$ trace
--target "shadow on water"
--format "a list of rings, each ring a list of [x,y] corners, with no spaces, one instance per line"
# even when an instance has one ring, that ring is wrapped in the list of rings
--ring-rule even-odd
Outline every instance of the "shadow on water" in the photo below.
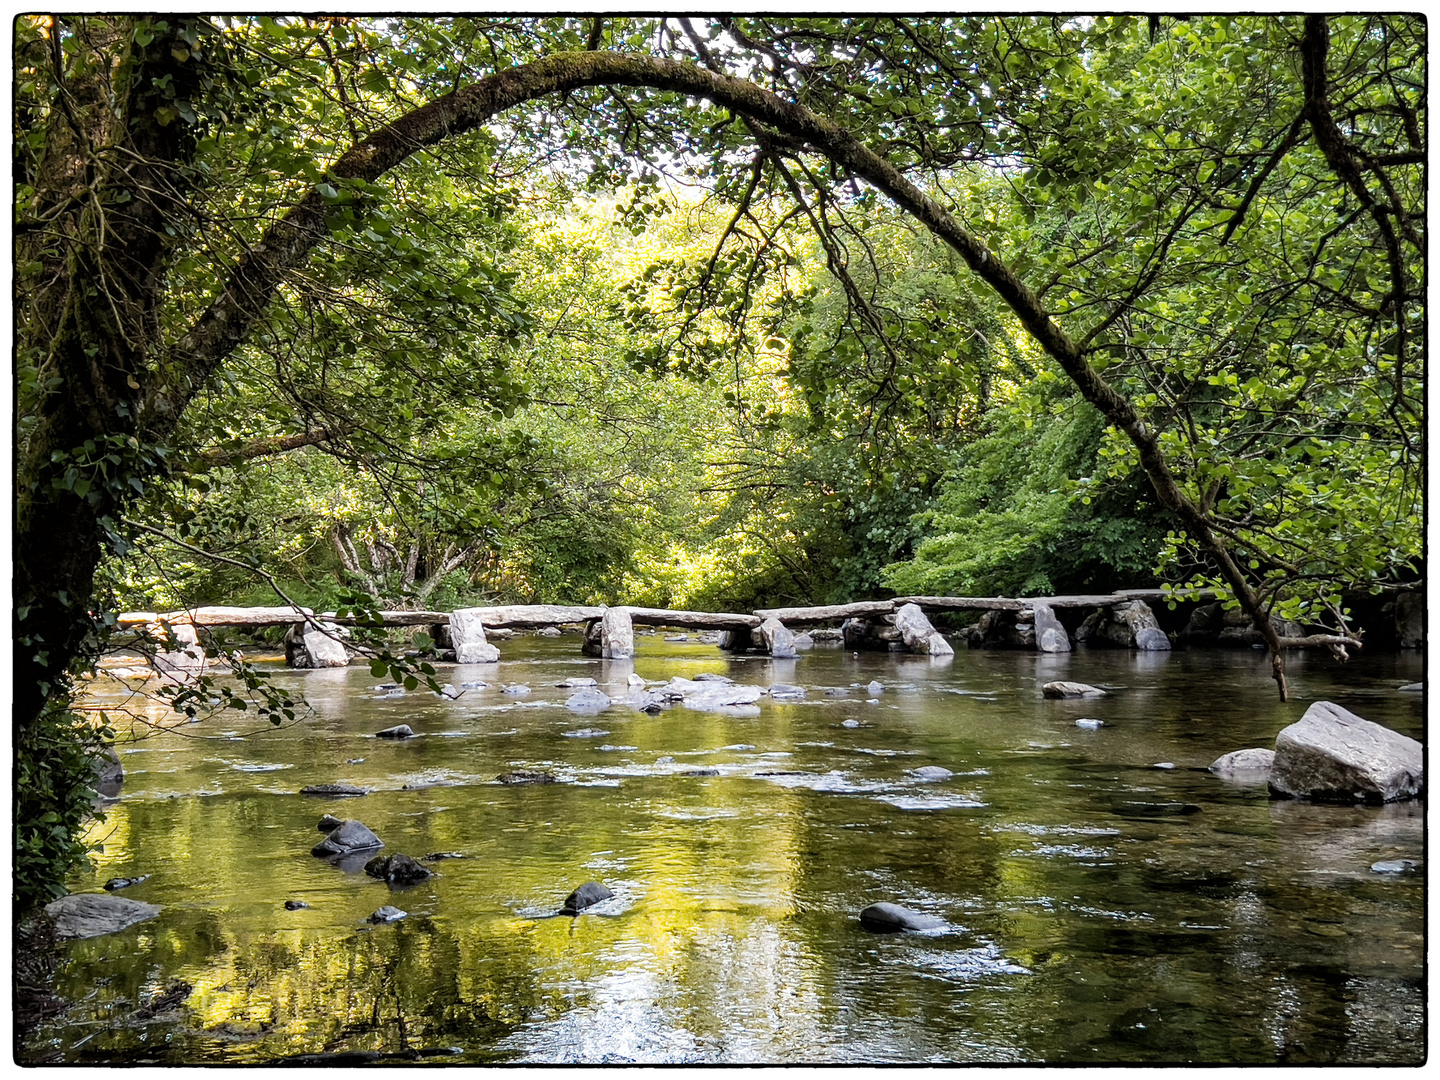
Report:
[[[1374,874],[1373,861],[1424,857],[1423,806],[1341,807],[1270,801],[1266,788],[1222,783],[1204,768],[1226,751],[1265,744],[1321,697],[1418,738],[1424,701],[1394,688],[1421,677],[1418,658],[1370,657],[1343,668],[1309,653],[1291,662],[1296,702],[1275,702],[1262,657],[1242,654],[1083,652],[1063,656],[963,651],[948,663],[818,648],[791,662],[726,657],[711,647],[643,636],[634,662],[583,660],[573,639],[504,642],[502,664],[442,670],[451,683],[486,682],[449,701],[424,692],[378,697],[365,668],[279,674],[317,709],[305,724],[252,736],[217,719],[123,745],[124,792],[95,830],[105,847],[74,891],[98,891],[107,878],[150,876],[124,895],[164,906],[161,916],[113,936],[66,944],[56,986],[75,1006],[36,1028],[26,1054],[59,1063],[253,1064],[714,1062],[1415,1063],[1424,1058],[1424,874]],[[672,708],[654,717],[623,705],[631,672],[652,681],[711,672],[753,685],[798,684],[805,698],[758,701],[750,716]],[[308,855],[325,812],[366,822],[394,853],[463,855],[427,864],[437,876],[402,890]],[[944,919],[945,932],[872,936],[858,924],[858,910],[882,899]],[[600,713],[572,714],[561,680],[591,676],[616,703]],[[593,879],[616,894],[598,911],[554,918],[567,893]],[[1052,702],[1038,688],[1054,678],[1111,686],[1106,699]],[[369,794],[336,801],[299,795],[310,783],[351,783]],[[558,783],[502,785],[497,774],[548,771]],[[408,913],[397,923],[366,922],[387,903]],[[417,736],[394,742],[373,734],[402,722]],[[190,993],[171,1004],[166,990],[183,981]]]

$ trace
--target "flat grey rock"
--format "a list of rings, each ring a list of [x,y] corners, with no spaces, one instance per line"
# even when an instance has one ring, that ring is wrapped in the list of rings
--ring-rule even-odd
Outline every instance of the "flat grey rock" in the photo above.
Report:
[[[1382,803],[1417,797],[1423,793],[1423,749],[1418,741],[1362,718],[1331,702],[1313,702],[1299,721],[1283,729],[1277,737],[1269,783],[1272,793],[1317,801]]]
[[[376,924],[382,924],[397,921],[406,918],[409,913],[389,905],[385,905],[378,909],[368,917],[367,921]]]
[[[46,905],[45,910],[54,922],[56,936],[61,939],[85,939],[113,933],[156,916],[163,910],[160,906],[111,895],[98,894],[71,894]]]
[[[1418,693],[1423,693],[1426,685],[1422,682],[1414,682],[1403,685],[1397,689],[1401,692]]]
[[[503,687],[502,693],[508,696],[517,697],[523,697],[527,696],[531,693],[531,689],[528,685],[520,684],[514,684]]]
[[[415,734],[413,730],[406,724],[401,724],[375,733],[377,738],[392,739],[398,740],[412,738]]]
[[[570,688],[575,689],[589,687],[596,687],[598,684],[594,678],[582,677],[570,677],[554,685],[560,688]]]
[[[868,906],[859,913],[861,925],[867,929],[879,932],[892,932],[937,929],[947,925],[943,919],[929,914],[914,911],[899,905],[887,902],[881,902]]]

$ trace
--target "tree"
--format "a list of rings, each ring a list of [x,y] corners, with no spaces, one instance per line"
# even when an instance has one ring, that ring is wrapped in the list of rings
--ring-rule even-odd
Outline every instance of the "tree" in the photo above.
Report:
[[[1126,81],[1149,47],[1139,20],[943,19],[799,19],[782,34],[771,20],[716,22],[703,37],[687,24],[625,20],[585,27],[562,20],[392,20],[382,31],[340,20],[139,19],[99,16],[25,21],[17,34],[20,189],[20,406],[14,627],[17,743],[68,698],[67,671],[92,650],[105,617],[92,613],[95,572],[103,551],[125,549],[125,516],[145,487],[175,468],[170,448],[186,418],[227,373],[238,348],[258,337],[316,248],[352,243],[399,259],[413,248],[383,231],[411,163],[486,156],[502,171],[515,153],[588,160],[598,183],[633,171],[637,160],[711,182],[743,209],[757,172],[796,198],[840,280],[848,278],[839,239],[855,235],[850,209],[868,186],[951,249],[1115,431],[1178,526],[1267,639],[1283,696],[1283,649],[1268,616],[1284,595],[1345,573],[1313,552],[1322,537],[1276,530],[1289,505],[1256,479],[1277,453],[1298,466],[1313,428],[1349,410],[1345,387],[1400,450],[1392,465],[1399,494],[1413,497],[1418,448],[1424,146],[1420,92],[1410,73],[1423,49],[1423,22],[1404,18],[1192,20],[1163,44],[1185,91],[1170,98],[1154,89],[1127,123]],[[1243,262],[1217,253],[1265,214],[1313,216],[1302,251],[1283,249],[1284,275],[1265,317],[1230,319],[1221,342],[1248,342],[1284,314],[1293,343],[1343,358],[1356,380],[1334,389],[1319,358],[1288,375],[1317,393],[1251,391],[1264,350],[1149,353],[1132,342],[1199,260],[1229,314],[1255,297],[1226,287],[1244,278]],[[1042,187],[1057,177],[1072,202],[1084,186],[1103,198],[1112,172],[1138,160],[1136,205],[1067,274],[1083,278],[1107,252],[1114,268],[1077,288],[1034,262],[1034,288],[1020,274],[1029,254],[981,239],[984,210],[950,202],[947,172],[984,160]],[[502,289],[417,264],[403,290],[420,311],[503,309]],[[1375,567],[1383,578],[1411,557],[1405,540]],[[1326,298],[1324,325],[1301,317],[1314,297]],[[1356,645],[1344,626],[1307,640]],[[1296,479],[1302,499],[1321,485],[1313,468]],[[890,335],[846,287],[872,334]],[[1222,72],[1255,71],[1250,83],[1221,86]],[[1219,420],[1224,413],[1262,420],[1242,431]],[[605,38],[632,51],[575,51]],[[1217,338],[1201,328],[1189,338],[1198,349]],[[1355,467],[1368,477],[1384,463],[1360,458]],[[1340,250],[1338,277],[1323,273]],[[1278,187],[1290,167],[1303,177]]]

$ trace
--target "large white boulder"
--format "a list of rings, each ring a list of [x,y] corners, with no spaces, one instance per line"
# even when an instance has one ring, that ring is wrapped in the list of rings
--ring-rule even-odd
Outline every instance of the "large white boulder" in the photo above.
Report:
[[[1319,801],[1364,802],[1388,802],[1417,797],[1423,793],[1423,750],[1420,742],[1360,717],[1333,703],[1323,701],[1312,704],[1300,720],[1282,730],[1277,737],[1269,784],[1272,793]]]

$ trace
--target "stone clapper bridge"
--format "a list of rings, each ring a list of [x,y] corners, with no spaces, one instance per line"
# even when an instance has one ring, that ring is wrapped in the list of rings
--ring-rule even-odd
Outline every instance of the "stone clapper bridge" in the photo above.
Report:
[[[953,647],[931,624],[926,613],[976,611],[1009,617],[1013,638],[1023,646],[1050,653],[1071,651],[1070,637],[1055,614],[1055,608],[1093,608],[1090,619],[1125,627],[1135,648],[1154,651],[1169,650],[1169,640],[1158,627],[1146,601],[1201,600],[1214,596],[1207,590],[1132,589],[1109,594],[1035,598],[915,596],[828,606],[758,609],[752,613],[701,612],[625,606],[516,605],[466,608],[453,611],[379,611],[380,625],[425,627],[439,647],[451,650],[457,663],[498,662],[499,650],[486,639],[486,630],[538,629],[584,623],[583,653],[606,659],[633,658],[635,625],[718,631],[720,649],[735,652],[756,651],[778,658],[796,657],[795,629],[839,622],[845,648],[895,651],[938,657],[953,655]],[[167,613],[129,612],[119,615],[117,625],[166,642],[165,625],[182,650],[157,653],[152,662],[158,669],[180,673],[203,665],[196,627],[242,627],[291,626],[285,638],[287,661],[294,668],[340,667],[349,664],[345,627],[362,620],[294,607],[206,607]]]

